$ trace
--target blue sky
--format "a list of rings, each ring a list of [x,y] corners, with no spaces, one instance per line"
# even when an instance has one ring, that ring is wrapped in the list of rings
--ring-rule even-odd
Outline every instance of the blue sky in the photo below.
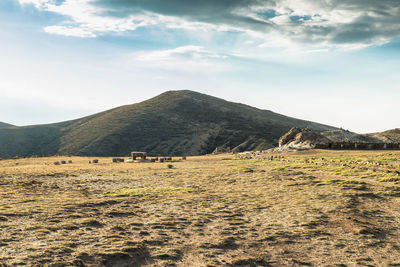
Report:
[[[118,106],[142,101],[168,90],[189,89],[303,119],[324,123],[362,133],[379,131],[399,127],[400,71],[400,2],[391,0],[374,1],[370,0],[226,0],[169,0],[0,0],[0,121],[20,125],[50,123],[77,118]]]

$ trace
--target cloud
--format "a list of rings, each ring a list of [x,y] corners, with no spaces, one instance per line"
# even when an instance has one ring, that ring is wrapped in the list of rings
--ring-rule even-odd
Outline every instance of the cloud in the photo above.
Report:
[[[279,0],[168,0],[24,0],[18,0],[22,5],[31,4],[41,10],[58,13],[65,16],[67,20],[55,25],[50,25],[44,29],[50,33],[61,34],[70,36],[91,37],[112,32],[133,31],[140,27],[156,26],[165,29],[180,29],[194,31],[230,31],[244,33],[255,43],[262,43],[261,47],[271,47],[296,48],[306,46],[316,49],[335,47],[346,49],[357,49],[373,45],[379,45],[390,42],[394,38],[400,36],[400,1],[395,0]]]
[[[138,59],[146,61],[153,61],[168,60],[172,58],[179,58],[199,60],[204,59],[226,58],[227,57],[214,52],[207,50],[203,47],[190,45],[191,46],[183,46],[172,49],[166,50],[162,50],[154,51],[139,56]]]
[[[80,37],[84,38],[85,37],[96,37],[96,36],[93,32],[82,27],[60,26],[54,25],[56,26],[48,26],[44,28],[45,31],[49,33],[62,35],[67,36]]]
[[[170,70],[177,70],[185,72],[203,72],[226,71],[228,68],[228,62],[226,65],[224,61],[228,56],[211,51],[201,46],[188,45],[190,46],[182,46],[171,49],[148,51],[144,51],[133,53],[129,59],[130,63],[140,63],[137,65],[143,68],[147,67],[152,69],[156,68]]]
[[[43,11],[52,12],[65,16],[67,20],[61,22],[57,25],[53,25],[45,27],[44,30],[49,33],[78,37],[96,37],[97,35],[112,32],[121,32],[135,30],[139,27],[147,26],[156,23],[157,19],[153,16],[147,15],[131,15],[121,18],[102,15],[107,10],[94,5],[95,0],[66,0],[62,1],[50,0],[19,0],[20,4],[23,5],[31,4],[38,9]]]

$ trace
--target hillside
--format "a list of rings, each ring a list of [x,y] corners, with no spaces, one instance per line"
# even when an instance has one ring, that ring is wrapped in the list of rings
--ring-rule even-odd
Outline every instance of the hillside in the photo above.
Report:
[[[109,156],[126,155],[135,150],[146,151],[153,155],[196,155],[210,153],[217,147],[229,147],[238,151],[270,148],[276,145],[279,137],[293,127],[306,127],[319,131],[334,130],[334,127],[296,119],[285,116],[266,110],[262,110],[242,104],[230,102],[214,97],[191,91],[169,91],[144,102],[120,107],[80,119],[54,124],[0,129],[0,157],[61,154],[66,155],[88,155]]]
[[[400,128],[395,128],[397,129],[394,129],[386,131],[379,133],[370,134],[367,136],[372,136],[372,137],[383,141],[384,142],[390,143],[391,142],[396,143],[400,143]]]
[[[0,129],[3,128],[12,127],[13,125],[2,122],[0,122]]]

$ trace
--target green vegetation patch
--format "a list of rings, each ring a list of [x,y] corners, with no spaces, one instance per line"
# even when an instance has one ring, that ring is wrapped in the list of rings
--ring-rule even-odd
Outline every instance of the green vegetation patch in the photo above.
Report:
[[[306,174],[304,172],[295,170],[301,168],[297,166],[285,166],[283,167],[279,167],[271,169],[271,171],[269,172],[282,175],[302,175]]]
[[[378,192],[378,194],[389,196],[391,196],[400,197],[400,188],[399,186],[396,186],[392,187],[388,187],[384,189],[386,190]]]
[[[172,260],[176,259],[175,260],[179,258],[182,252],[176,249],[171,249],[164,252],[162,252],[156,255],[157,258],[165,260],[171,259]]]
[[[394,182],[399,183],[400,181],[400,176],[388,175],[383,177],[382,177],[378,179],[378,181],[383,182]]]
[[[309,180],[315,179],[316,177],[312,175],[306,174],[300,174],[299,176],[298,174],[296,178],[300,179]]]
[[[246,168],[241,171],[244,173],[250,173],[254,172],[254,169],[250,168]]]
[[[317,178],[314,176],[297,169],[300,169],[300,167],[296,166],[283,166],[285,167],[280,167],[274,168],[270,171],[272,174],[276,174],[281,175],[294,177],[297,179],[311,180]]]
[[[366,189],[366,185],[368,185],[364,182],[351,180],[333,179],[322,179],[318,180],[314,180],[311,182],[318,186],[338,186],[347,189],[351,189],[362,190]]]
[[[107,196],[116,197],[125,197],[142,196],[149,195],[153,196],[164,195],[173,195],[185,193],[193,193],[201,191],[197,188],[183,187],[145,187],[143,188],[135,188],[121,189],[109,192],[106,193]]]

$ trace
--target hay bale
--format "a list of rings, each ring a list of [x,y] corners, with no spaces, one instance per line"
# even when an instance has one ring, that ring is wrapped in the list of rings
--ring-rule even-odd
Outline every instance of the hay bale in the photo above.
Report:
[[[93,159],[92,163],[97,164],[95,163],[99,163],[99,160],[97,159]]]
[[[60,165],[60,162],[56,161],[55,163],[54,161],[54,165]]]
[[[66,162],[67,161],[63,160],[62,159],[61,164],[66,164]]]

